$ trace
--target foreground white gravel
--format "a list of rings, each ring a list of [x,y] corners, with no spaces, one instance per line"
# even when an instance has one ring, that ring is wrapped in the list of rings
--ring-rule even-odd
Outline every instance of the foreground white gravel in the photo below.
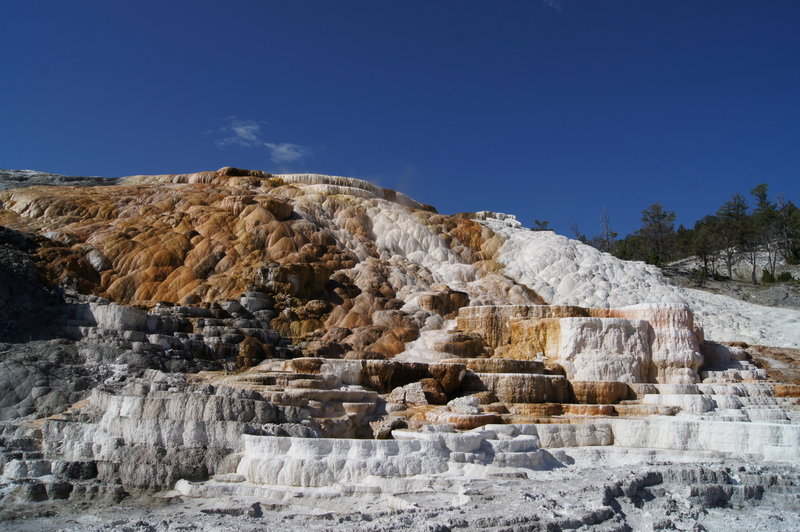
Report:
[[[2,529],[12,531],[174,531],[339,530],[423,530],[434,531],[461,530],[698,530],[719,531],[742,530],[800,530],[800,467],[772,463],[758,464],[728,462],[712,464],[669,464],[627,467],[581,468],[570,467],[536,473],[530,478],[496,478],[467,481],[456,496],[444,490],[438,494],[434,480],[425,492],[400,495],[410,508],[389,511],[389,500],[377,493],[346,494],[308,490],[305,497],[298,492],[290,503],[251,498],[195,499],[175,497],[129,497],[117,505],[85,503],[79,504],[39,503],[1,509]]]

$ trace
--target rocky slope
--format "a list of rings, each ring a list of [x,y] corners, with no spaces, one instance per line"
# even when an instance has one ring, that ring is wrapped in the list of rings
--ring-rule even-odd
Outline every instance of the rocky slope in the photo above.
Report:
[[[699,265],[697,259],[689,258],[670,264],[664,268],[664,272],[668,279],[681,286],[688,288],[700,288],[705,291],[763,306],[800,310],[800,283],[793,281],[786,283],[760,284],[756,285],[747,277],[740,275],[732,279],[717,279],[711,278],[699,280],[695,272]],[[800,278],[800,266],[780,264],[776,272],[788,272],[796,279]],[[749,276],[749,271],[744,274]]]
[[[447,216],[394,191],[350,178],[304,174],[276,175],[227,167],[214,172],[113,179],[74,178],[22,171],[0,171],[0,353],[4,370],[0,375],[0,490],[8,519],[40,519],[45,512],[69,512],[88,501],[216,500],[275,505],[277,520],[284,509],[330,508],[344,519],[367,500],[399,512],[381,521],[385,527],[412,526],[416,509],[475,507],[486,519],[461,525],[447,517],[444,527],[639,527],[641,500],[655,498],[665,527],[700,517],[669,518],[668,505],[753,507],[766,500],[797,509],[800,417],[794,367],[800,345],[800,311],[760,306],[674,285],[655,267],[623,261],[556,234],[525,229],[512,216],[486,212]],[[510,520],[492,513],[477,487],[498,479],[521,501],[556,470],[577,471],[602,463],[612,468],[654,465],[634,473],[650,480],[632,490],[609,484],[594,502],[563,495],[578,510],[573,522],[556,511],[540,519],[521,510]],[[656,464],[699,461],[727,464],[710,479],[690,479]],[[730,480],[730,466],[768,470],[783,481]],[[663,499],[672,488],[642,489],[685,482],[690,495],[671,504]],[[302,495],[308,503],[286,502]]]
[[[66,176],[52,173],[29,170],[0,169],[0,190],[41,185],[61,185],[84,186],[109,185],[116,184],[117,179],[113,178],[97,177]]]

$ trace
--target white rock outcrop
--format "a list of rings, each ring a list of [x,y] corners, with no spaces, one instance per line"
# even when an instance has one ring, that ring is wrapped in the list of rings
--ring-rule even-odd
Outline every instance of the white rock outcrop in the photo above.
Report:
[[[693,313],[686,305],[668,304],[640,304],[621,308],[593,309],[570,306],[554,306],[544,305],[467,307],[460,309],[456,325],[462,330],[481,334],[494,349],[497,356],[526,359],[543,358],[564,368],[568,379],[582,381],[612,381],[631,382],[692,383],[700,381],[698,371],[704,360],[700,350],[704,333],[694,324]]]
[[[639,262],[623,261],[580,242],[546,231],[533,231],[509,226],[500,220],[488,219],[483,222],[505,240],[496,257],[497,261],[503,265],[505,275],[532,288],[550,304],[605,308],[635,305],[640,303],[661,304],[684,304],[689,306],[710,340],[719,341],[745,341],[753,344],[792,347],[800,347],[800,311],[755,305],[724,296],[675,286],[666,279],[658,268]]]

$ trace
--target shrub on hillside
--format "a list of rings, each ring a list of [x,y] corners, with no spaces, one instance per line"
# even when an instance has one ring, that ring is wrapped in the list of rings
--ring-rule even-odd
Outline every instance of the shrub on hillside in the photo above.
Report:
[[[776,275],[774,275],[767,270],[768,269],[763,269],[761,279],[762,283],[766,284],[779,283],[786,283],[791,282],[795,280],[791,273],[787,271],[782,272]]]

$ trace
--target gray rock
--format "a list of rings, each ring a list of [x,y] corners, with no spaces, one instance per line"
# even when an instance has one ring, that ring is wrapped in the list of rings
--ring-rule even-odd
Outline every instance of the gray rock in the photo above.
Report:
[[[57,478],[67,480],[88,480],[97,477],[97,465],[95,461],[91,460],[54,460],[51,466],[53,475]]]
[[[47,497],[52,500],[65,499],[69,498],[69,497],[72,492],[74,487],[72,483],[64,481],[59,481],[46,484]]]
[[[45,485],[39,481],[28,481],[19,485],[17,491],[18,497],[24,501],[37,502],[48,500],[48,494]]]
[[[111,268],[111,264],[109,260],[96,249],[92,248],[86,255],[86,258],[93,268],[98,272],[102,272]]]
[[[263,517],[263,512],[260,503],[256,502],[251,505],[247,512],[248,517],[255,518],[259,518]]]
[[[231,300],[226,301],[220,301],[219,304],[222,309],[228,313],[232,315],[241,313],[245,308],[237,301]]]
[[[452,400],[447,403],[448,406],[451,411],[456,413],[473,415],[481,413],[480,406],[480,401],[478,397],[472,396],[462,396],[464,397],[459,397]]]
[[[409,404],[424,405],[428,404],[422,384],[417,382],[403,386],[405,393],[405,402]]]
[[[260,435],[286,437],[305,438],[317,438],[321,437],[319,431],[311,427],[302,424],[294,423],[286,423],[282,424],[263,424],[258,434]]]
[[[241,297],[239,301],[241,306],[249,312],[253,313],[270,309],[273,307],[273,301],[260,294],[258,297],[249,296],[245,296]],[[247,292],[250,294],[257,294],[255,293]]]

